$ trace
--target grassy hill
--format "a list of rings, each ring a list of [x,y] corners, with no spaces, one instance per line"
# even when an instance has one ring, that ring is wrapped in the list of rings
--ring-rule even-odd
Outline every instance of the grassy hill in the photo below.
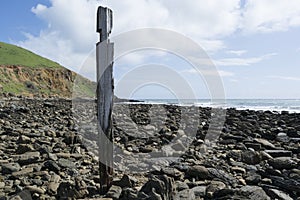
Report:
[[[0,43],[0,64],[3,65],[9,66],[10,65],[23,66],[35,68],[45,67],[48,68],[62,68],[62,66],[57,63],[45,58],[35,54],[30,51],[27,50],[17,46],[1,42]]]
[[[19,96],[27,96],[48,97],[52,96],[61,97],[72,97],[73,89],[76,89],[76,96],[89,97],[93,97],[95,92],[95,83],[65,68],[57,63],[33,53],[27,50],[17,46],[0,42],[0,96],[12,95]],[[74,87],[76,81],[76,86]]]

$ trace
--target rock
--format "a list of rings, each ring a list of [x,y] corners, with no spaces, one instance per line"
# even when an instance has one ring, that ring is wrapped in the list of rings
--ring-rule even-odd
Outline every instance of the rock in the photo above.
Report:
[[[292,152],[291,151],[283,150],[266,150],[264,151],[273,157],[290,157],[292,156]]]
[[[138,195],[136,191],[134,189],[130,188],[126,188],[122,190],[122,197],[123,199],[138,200]]]
[[[291,157],[279,157],[272,159],[268,160],[268,162],[270,165],[276,169],[291,169],[297,166],[297,163],[294,161],[293,161]]]
[[[261,176],[257,174],[252,174],[248,176],[245,178],[246,183],[251,185],[255,185],[261,181]]]
[[[266,148],[269,149],[274,149],[277,148],[273,145],[275,144],[273,144],[267,140],[262,138],[255,138],[254,141],[260,144]]]
[[[17,163],[10,163],[6,164],[3,164],[2,167],[2,174],[11,174],[11,173],[19,171],[21,168],[19,164]]]
[[[0,189],[3,189],[5,187],[5,183],[1,181],[0,182]]]
[[[223,181],[223,182],[233,185],[234,187],[237,183],[238,182],[236,178],[235,178],[231,175],[222,170],[220,170],[213,168],[208,168],[209,173],[211,177],[216,178]]]
[[[284,200],[292,200],[294,199],[289,196],[289,195],[282,191],[276,189],[272,189],[272,188],[267,191],[267,192],[269,196],[273,199]]]
[[[191,167],[186,171],[185,175],[190,178],[197,178],[197,180],[203,180],[209,178],[209,172],[206,167],[200,165],[196,165]]]
[[[28,190],[33,194],[33,193],[44,194],[45,192],[46,191],[42,188],[41,188],[34,186],[26,186],[25,189]]]
[[[286,143],[289,142],[289,138],[286,133],[281,132],[277,134],[276,140],[280,142]]]
[[[176,191],[179,191],[189,189],[189,187],[185,182],[177,181],[175,183],[176,187]]]
[[[122,178],[120,179],[122,180],[117,181],[116,180],[113,184],[117,186],[120,186],[122,188],[130,187],[134,187],[136,182],[138,181],[134,178],[125,174],[124,174]]]
[[[201,198],[205,197],[206,191],[207,186],[195,186],[197,187],[193,187],[191,190],[194,192],[195,198]]]
[[[50,160],[46,161],[43,165],[43,169],[49,169],[47,170],[52,171],[56,173],[59,173],[61,169],[56,162],[52,161],[53,160]]]
[[[59,186],[60,178],[61,180],[60,176],[56,175],[58,174],[53,174],[50,179],[48,187],[48,193],[54,195],[58,194],[57,193],[57,190]]]
[[[18,141],[18,143],[23,144],[27,144],[31,142],[31,139],[28,137],[24,135],[20,135],[22,136],[19,136]]]
[[[174,198],[175,200],[179,199],[177,200],[192,200],[196,198],[193,190],[187,189],[185,190],[180,191],[177,193],[176,194]]]
[[[21,154],[31,151],[35,150],[34,149],[32,145],[30,144],[19,144],[17,148],[16,153]]]
[[[277,176],[270,176],[271,181],[272,179],[272,184],[287,191],[292,192],[292,193],[296,191],[296,192],[300,191],[300,182],[296,180],[285,178]]]
[[[248,164],[253,165],[260,163],[261,159],[260,155],[258,155],[260,154],[254,151],[245,151],[243,152],[242,153],[242,161]]]
[[[245,174],[246,172],[246,170],[244,168],[236,166],[235,166],[231,168],[231,170],[238,173]]]
[[[162,173],[174,178],[176,180],[181,179],[183,177],[183,173],[178,170],[179,169],[169,167],[165,167],[161,169],[161,171]]]
[[[263,161],[264,160],[268,160],[273,158],[271,155],[264,151],[262,151],[261,150],[260,155]]]
[[[244,143],[247,148],[251,148],[258,151],[259,150],[261,149],[261,144],[259,143],[246,142]]]
[[[122,188],[118,186],[114,185],[112,185],[106,195],[106,197],[111,198],[114,200],[116,200],[120,198],[122,192]]]
[[[14,156],[13,157],[18,163],[22,165],[26,165],[34,163],[38,161],[40,157],[40,153],[38,152],[26,152],[26,153]]]
[[[30,193],[30,191],[26,190],[24,190],[22,191],[10,198],[8,199],[13,200],[28,200],[26,199],[31,200],[32,198],[32,197]]]
[[[57,199],[61,199],[76,198],[76,192],[75,185],[71,184],[73,183],[67,182],[64,182],[60,183],[58,188],[57,191],[57,196],[56,194]]]
[[[62,158],[61,157],[58,161],[58,165],[65,168],[76,168],[76,167],[75,163],[70,160]]]
[[[27,168],[26,168],[19,171],[13,172],[12,175],[13,177],[18,178],[22,176],[24,176],[28,174],[33,172],[35,170],[31,167]]]
[[[215,195],[214,194],[216,191],[224,189],[226,186],[223,182],[219,181],[213,181],[207,186],[206,191],[206,195],[210,198],[211,198]]]
[[[155,175],[151,177],[150,176],[150,180],[142,186],[141,190],[139,191],[148,195],[149,194],[153,194],[153,192],[159,194],[162,199],[170,199],[174,194],[175,189],[174,186],[174,181],[172,178],[168,177],[165,175],[161,175],[157,176]]]
[[[255,186],[243,186],[238,192],[238,194],[243,195],[243,196],[248,198],[250,200],[270,200],[270,198],[261,187]]]

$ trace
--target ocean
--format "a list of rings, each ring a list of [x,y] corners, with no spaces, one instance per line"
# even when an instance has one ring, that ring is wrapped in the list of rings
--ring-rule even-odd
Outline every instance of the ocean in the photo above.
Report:
[[[300,99],[233,99],[217,100],[213,101],[209,99],[186,99],[182,100],[174,99],[140,99],[143,103],[158,104],[169,104],[187,106],[193,106],[210,107],[233,108],[240,109],[260,110],[267,111],[265,110],[276,111],[286,111],[300,113]]]

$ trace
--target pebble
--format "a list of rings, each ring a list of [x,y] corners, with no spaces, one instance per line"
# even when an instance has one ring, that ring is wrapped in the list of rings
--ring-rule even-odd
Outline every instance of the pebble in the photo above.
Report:
[[[296,113],[292,114],[245,110],[226,109],[226,124],[220,124],[221,130],[210,130],[211,108],[183,107],[171,105],[118,104],[113,114],[117,121],[113,121],[114,128],[115,144],[124,152],[117,155],[113,185],[110,189],[106,199],[120,199],[124,200],[153,199],[163,200],[170,199],[283,199],[294,199],[300,195],[299,170],[300,115]],[[65,99],[22,99],[12,101],[8,100],[0,104],[0,198],[15,199],[105,199],[104,195],[99,195],[99,166],[97,154],[97,130],[95,121],[94,104],[84,103],[80,105],[83,110],[79,113],[81,117],[87,116],[79,121],[71,111],[72,101]],[[210,143],[206,137],[208,130],[221,135],[217,144]],[[148,113],[154,111],[163,111],[167,116],[155,116]],[[131,169],[146,171],[150,165],[154,171],[131,173]],[[194,140],[188,141],[187,135],[194,131],[196,135]],[[187,113],[189,118],[187,122],[181,118],[182,113]],[[193,131],[193,119],[197,119],[197,127]],[[191,143],[190,148],[185,152],[185,143]],[[135,159],[136,154],[141,154],[142,159]],[[187,141],[180,140],[173,142],[178,137]],[[178,159],[170,158],[171,154]],[[214,117],[219,116],[214,111]],[[131,113],[125,112],[129,108]]]

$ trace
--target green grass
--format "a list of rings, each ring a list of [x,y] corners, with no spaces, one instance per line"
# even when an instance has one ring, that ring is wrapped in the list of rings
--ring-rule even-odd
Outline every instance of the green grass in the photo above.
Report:
[[[1,42],[0,43],[0,65],[10,65],[23,66],[37,68],[61,68],[62,66],[57,63],[45,58],[33,53],[32,52],[17,46]]]

